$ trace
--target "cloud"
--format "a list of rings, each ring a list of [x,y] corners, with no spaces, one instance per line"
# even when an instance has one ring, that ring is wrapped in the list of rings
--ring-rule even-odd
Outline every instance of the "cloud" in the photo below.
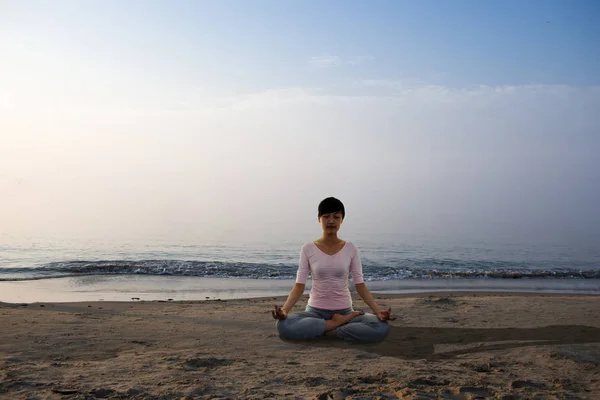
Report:
[[[577,111],[577,104],[587,110],[593,104],[600,103],[600,86],[582,87],[563,85],[507,85],[499,86],[477,85],[465,87],[454,87],[431,84],[417,80],[396,81],[390,80],[365,80],[333,88],[303,87],[274,88],[260,92],[230,98],[226,106],[240,109],[244,108],[277,107],[316,104],[320,105],[343,106],[355,105],[360,107],[372,105],[390,110],[401,107],[400,113],[407,108],[429,112],[428,106],[445,106],[435,112],[453,112],[458,109],[462,112],[485,109],[491,113],[509,111],[515,115],[520,112],[525,116],[529,112],[514,106],[535,108],[536,112],[545,112],[545,106],[567,111]],[[595,113],[589,112],[585,115],[589,118],[596,118]],[[477,114],[469,117],[476,118]]]
[[[356,56],[349,59],[345,60],[338,56],[314,56],[310,58],[309,63],[312,66],[316,68],[329,68],[342,65],[348,65],[355,66],[367,62],[374,60],[374,57],[370,55],[364,55],[360,56]]]
[[[365,55],[363,56],[356,56],[346,62],[349,65],[357,65],[372,61],[374,60],[374,57],[370,55]]]
[[[341,58],[338,56],[314,56],[310,58],[309,63],[312,66],[316,68],[330,68],[337,65],[341,64]]]
[[[315,88],[308,88],[293,87],[289,88],[285,88],[266,90],[262,92],[245,95],[230,99],[229,106],[238,110],[251,109],[291,108],[289,107],[312,105],[325,106],[330,103],[330,95],[321,89]]]

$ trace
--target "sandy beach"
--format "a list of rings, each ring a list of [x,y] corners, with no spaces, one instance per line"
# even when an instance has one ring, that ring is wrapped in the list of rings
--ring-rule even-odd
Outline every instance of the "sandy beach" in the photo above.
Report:
[[[600,295],[472,293],[454,292],[376,296],[380,305],[391,306],[396,317],[389,337],[379,344],[355,344],[329,339],[300,343],[282,341],[276,334],[269,308],[284,301],[284,297],[198,301],[157,301],[0,304],[0,399],[15,399],[365,399],[600,399]],[[301,310],[308,300],[305,295],[293,310]],[[355,308],[367,310],[365,304],[356,297]]]

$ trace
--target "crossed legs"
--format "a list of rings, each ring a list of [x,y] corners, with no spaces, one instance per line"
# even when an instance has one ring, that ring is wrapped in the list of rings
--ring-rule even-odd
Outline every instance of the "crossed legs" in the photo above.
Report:
[[[342,339],[364,342],[373,342],[383,340],[389,334],[390,326],[386,321],[380,321],[374,314],[365,314],[355,311],[351,308],[340,310],[327,310],[319,309],[307,306],[305,311],[301,312],[292,313],[284,320],[278,320],[276,324],[279,335],[283,338],[297,340],[308,340],[317,338],[323,335],[334,335]]]

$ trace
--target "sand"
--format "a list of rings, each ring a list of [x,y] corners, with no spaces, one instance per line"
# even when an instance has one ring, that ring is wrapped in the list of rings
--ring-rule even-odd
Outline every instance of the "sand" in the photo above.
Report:
[[[600,296],[578,295],[471,293],[376,296],[380,305],[391,306],[396,317],[390,335],[384,342],[376,344],[351,344],[334,338],[298,343],[283,341],[276,334],[270,309],[273,303],[283,304],[284,298],[239,299],[222,301],[100,302],[13,304],[0,303],[0,399],[12,399],[366,399],[600,399]],[[365,304],[357,298],[355,308],[367,310]],[[293,310],[301,310],[306,302],[306,295]]]

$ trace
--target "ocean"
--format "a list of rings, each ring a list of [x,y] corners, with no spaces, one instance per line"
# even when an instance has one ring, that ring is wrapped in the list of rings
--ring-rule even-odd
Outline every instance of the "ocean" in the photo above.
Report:
[[[148,290],[148,285],[154,288],[154,293],[167,292],[177,297],[178,290],[170,290],[175,283],[180,286],[185,282],[188,290],[185,298],[216,298],[215,293],[228,292],[228,298],[237,297],[232,292],[248,295],[246,288],[255,287],[260,295],[283,294],[288,292],[295,277],[302,241],[173,243],[163,238],[134,244],[126,242],[94,240],[45,240],[30,238],[9,238],[3,235],[4,243],[0,242],[0,301],[15,300],[7,297],[9,283],[27,282],[38,290],[57,284],[49,282],[56,279],[71,282],[67,287],[77,286],[79,292],[87,281],[89,289],[97,290],[100,284],[105,290],[116,288],[124,282],[137,282]],[[350,240],[358,246],[361,254],[365,279],[370,286],[385,292],[422,291],[435,289],[460,290],[522,290],[600,293],[600,247],[591,244],[569,245],[553,243],[538,243],[477,241],[465,242],[424,238],[407,239],[401,237],[382,240]],[[129,284],[128,289],[114,291],[127,295],[140,292]]]

